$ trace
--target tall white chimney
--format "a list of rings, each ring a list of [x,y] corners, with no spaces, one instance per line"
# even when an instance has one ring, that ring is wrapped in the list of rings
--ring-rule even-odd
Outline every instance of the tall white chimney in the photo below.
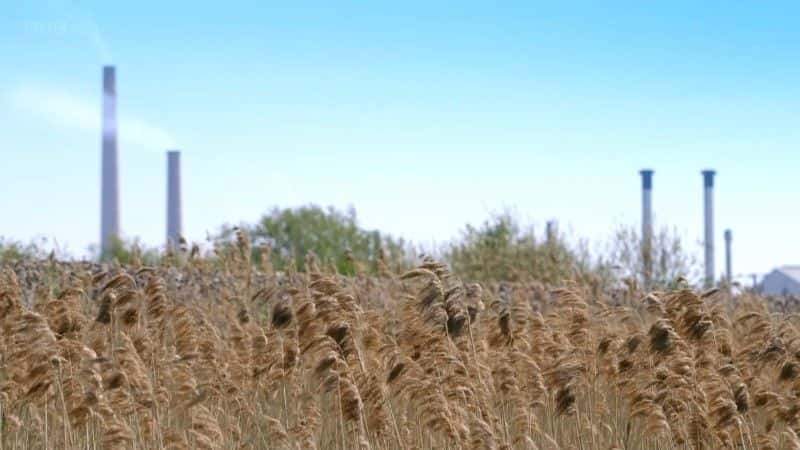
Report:
[[[652,279],[653,270],[652,251],[653,226],[652,209],[652,179],[654,171],[650,169],[642,169],[640,172],[642,182],[642,256],[644,265],[645,277],[645,288],[649,289]]]
[[[167,245],[172,245],[177,247],[182,233],[181,179],[180,172],[180,152],[176,150],[167,152]]]
[[[714,236],[713,213],[713,193],[715,170],[704,170],[702,173],[704,181],[704,205],[705,227],[704,245],[705,253],[705,284],[706,288],[714,287],[715,281],[714,254]]]
[[[107,255],[111,249],[114,239],[119,238],[119,190],[118,167],[117,131],[116,108],[116,79],[114,66],[103,66],[102,138],[101,205],[101,228],[100,241],[101,257]]]

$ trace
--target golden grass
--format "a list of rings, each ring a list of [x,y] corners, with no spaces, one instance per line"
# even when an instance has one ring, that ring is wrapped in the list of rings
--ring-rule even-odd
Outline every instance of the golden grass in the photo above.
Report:
[[[0,389],[2,448],[337,449],[622,449],[800,448],[800,337],[792,314],[770,314],[761,299],[685,289],[669,292],[606,294],[594,287],[573,284],[557,287],[518,282],[482,286],[463,282],[432,259],[404,274],[393,274],[383,265],[380,277],[344,277],[322,271],[310,255],[307,273],[275,274],[268,265],[256,270],[250,263],[247,236],[239,236],[240,251],[216,260],[170,258],[171,263],[157,267],[98,265],[49,261],[6,267],[0,276],[0,315],[2,319]]]

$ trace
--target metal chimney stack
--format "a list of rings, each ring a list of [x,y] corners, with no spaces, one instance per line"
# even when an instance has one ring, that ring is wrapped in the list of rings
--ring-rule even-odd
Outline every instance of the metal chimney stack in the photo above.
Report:
[[[713,214],[713,192],[715,171],[711,170],[704,170],[702,173],[704,181],[704,205],[705,227],[704,245],[705,251],[705,284],[706,288],[714,287],[715,281],[714,256],[714,237]]]
[[[119,190],[118,167],[117,132],[116,107],[116,79],[114,66],[103,66],[103,73],[102,138],[101,226],[100,244],[101,256],[106,255],[111,250],[114,239],[119,238]]]
[[[181,183],[180,180],[180,152],[176,150],[167,152],[167,245],[178,246],[182,231]]]
[[[726,258],[726,281],[729,288],[732,286],[733,279],[732,264],[732,255],[731,251],[732,243],[732,231],[728,228],[724,233],[725,242]]]
[[[555,220],[550,220],[546,222],[546,228],[545,235],[547,244],[553,244],[555,241],[557,231],[556,227],[557,227]]]
[[[652,247],[653,229],[652,206],[652,179],[654,171],[649,169],[645,169],[640,171],[642,183],[642,252],[645,274],[645,287],[649,288],[652,278],[653,269],[652,260]]]

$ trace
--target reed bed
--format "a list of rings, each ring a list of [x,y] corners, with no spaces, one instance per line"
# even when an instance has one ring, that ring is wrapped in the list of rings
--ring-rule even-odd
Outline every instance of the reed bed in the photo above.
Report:
[[[275,273],[269,266],[253,267],[246,237],[240,237],[239,250],[217,258],[169,257],[160,266],[76,263],[48,260],[9,265],[0,270],[0,403],[2,448],[151,449],[665,449],[800,449],[800,338],[793,313],[770,313],[762,299],[714,291],[697,292],[685,286],[669,292],[603,291],[595,286],[567,282],[557,287],[528,282],[476,284],[458,278],[444,265],[428,258],[406,273],[394,273],[384,266],[378,276],[341,276],[320,266],[310,254],[303,272]]]

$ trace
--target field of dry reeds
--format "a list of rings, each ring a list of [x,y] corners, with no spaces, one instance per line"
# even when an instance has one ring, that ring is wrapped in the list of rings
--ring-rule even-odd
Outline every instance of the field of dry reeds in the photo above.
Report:
[[[634,287],[611,294],[590,283],[565,282],[557,287],[528,282],[476,284],[452,275],[446,266],[428,258],[412,270],[394,274],[385,264],[376,276],[341,276],[308,258],[303,272],[279,272],[251,264],[246,237],[241,239],[239,251],[217,258],[175,258],[157,266],[80,263],[44,260],[5,265],[0,274],[0,403],[2,448],[334,449],[757,449],[800,448],[800,336],[795,315],[770,313],[761,299],[712,291],[638,292]]]

